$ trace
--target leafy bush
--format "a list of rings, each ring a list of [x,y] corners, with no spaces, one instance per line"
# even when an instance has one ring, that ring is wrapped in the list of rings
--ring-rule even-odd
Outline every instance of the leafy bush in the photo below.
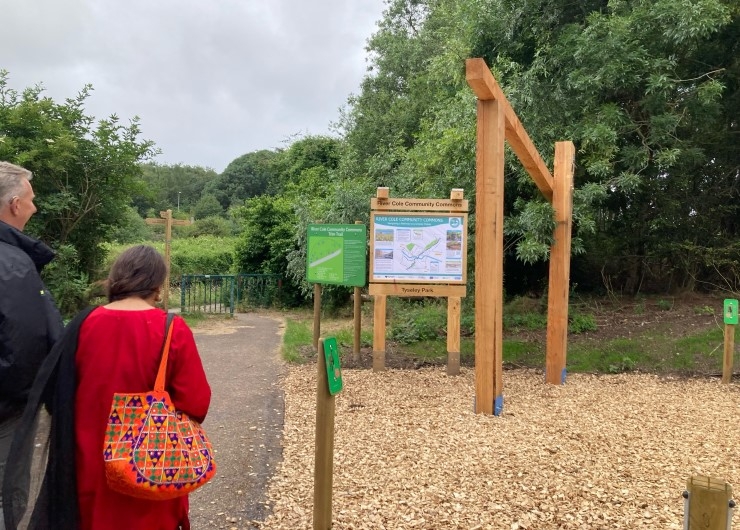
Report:
[[[232,209],[235,218],[241,225],[243,229],[235,244],[235,269],[239,272],[253,274],[277,274],[285,279],[280,292],[280,303],[287,306],[296,306],[305,301],[298,285],[287,273],[287,257],[296,247],[296,219],[291,202],[283,197],[260,196],[247,200],[245,205]]]
[[[109,238],[110,240],[120,244],[127,244],[139,242],[151,239],[152,235],[152,229],[138,213],[134,207],[126,206],[124,214],[119,224],[112,228]]]
[[[671,310],[673,307],[673,303],[669,301],[661,299],[657,303],[657,305],[660,310],[667,311]]]
[[[437,301],[420,301],[408,302],[401,300],[395,300],[391,303],[390,312],[390,327],[389,338],[403,344],[408,344],[420,341],[437,339],[444,335],[447,322],[447,306]]]
[[[460,327],[461,335],[465,336],[469,336],[475,334],[475,316],[474,311],[467,311],[463,310],[461,317]]]
[[[621,373],[631,371],[635,368],[636,363],[633,359],[627,356],[623,356],[620,362],[610,364],[607,370],[611,373]]]
[[[219,216],[223,215],[224,210],[217,198],[214,195],[208,194],[199,199],[194,208],[194,216],[198,219],[203,219],[208,217]]]
[[[173,280],[177,279],[182,274],[230,274],[233,269],[235,238],[228,238],[209,236],[202,236],[197,238],[173,239],[171,243],[171,268],[170,273]],[[110,245],[106,263],[106,272],[121,252],[133,245]],[[142,242],[156,248],[160,253],[164,254],[165,248],[164,242]]]
[[[196,238],[173,241],[171,248],[171,277],[182,274],[228,274],[232,271],[235,239],[231,238],[226,238],[210,236],[204,236]]]
[[[597,325],[594,316],[589,314],[581,314],[576,312],[572,312],[569,319],[569,333],[580,333],[597,330]]]
[[[88,291],[88,275],[78,272],[79,260],[76,249],[70,245],[62,245],[57,250],[56,258],[43,270],[43,278],[49,290],[52,294],[58,308],[65,319],[70,318],[87,303]]]
[[[233,222],[218,216],[212,216],[201,219],[196,219],[192,225],[186,226],[180,228],[180,234],[185,237],[192,237],[211,236],[224,238],[233,236],[235,231],[235,226]]]

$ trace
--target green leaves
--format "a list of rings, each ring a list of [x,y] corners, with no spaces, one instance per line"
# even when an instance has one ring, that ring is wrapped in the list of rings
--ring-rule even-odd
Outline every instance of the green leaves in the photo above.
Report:
[[[27,88],[20,93],[8,86],[8,72],[0,73],[0,158],[22,165],[34,173],[32,182],[37,198],[38,212],[26,227],[29,233],[62,250],[64,274],[71,279],[55,283],[56,293],[64,300],[71,300],[70,305],[63,305],[65,312],[79,301],[76,279],[95,276],[105,254],[99,246],[126,216],[126,209],[139,182],[140,169],[138,164],[156,153],[153,142],[139,139],[140,132],[138,119],[134,118],[128,125],[122,125],[115,114],[95,124],[93,118],[85,115],[84,104],[93,87],[85,85],[77,96],[59,104],[44,95],[42,85]],[[66,286],[74,289],[76,294],[67,296],[61,289]]]

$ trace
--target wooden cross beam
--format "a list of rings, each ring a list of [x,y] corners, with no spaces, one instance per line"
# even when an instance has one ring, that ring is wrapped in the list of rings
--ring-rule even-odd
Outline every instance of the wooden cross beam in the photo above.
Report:
[[[547,167],[494,77],[484,60],[480,58],[466,59],[466,80],[480,101],[493,100],[500,102],[504,116],[505,128],[505,138],[543,195],[551,202],[553,197],[553,178]]]
[[[163,297],[165,311],[168,311],[169,307],[170,266],[170,251],[172,228],[173,225],[189,225],[193,222],[189,220],[172,219],[172,209],[164,211],[160,211],[160,218],[146,218],[145,221],[148,225],[165,224],[165,252],[166,274]]]

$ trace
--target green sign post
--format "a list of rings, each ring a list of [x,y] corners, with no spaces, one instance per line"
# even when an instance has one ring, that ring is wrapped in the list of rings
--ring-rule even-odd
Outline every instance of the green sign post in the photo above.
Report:
[[[329,284],[364,287],[366,278],[366,259],[367,237],[366,226],[358,224],[341,225],[333,224],[313,224],[308,226],[307,235],[307,279],[308,283]]]
[[[738,325],[738,299],[724,299],[724,324]]]
[[[723,313],[725,326],[724,333],[723,377],[722,382],[726,384],[730,384],[733,373],[734,341],[735,331],[735,327],[738,323],[738,299],[724,299]]]
[[[335,414],[335,396],[342,388],[341,370],[340,366],[336,338],[327,338],[318,340],[316,417],[315,442],[314,477],[314,496],[313,525],[314,530],[328,530],[332,528],[333,452],[334,442]]]
[[[343,386],[340,361],[338,347],[336,338],[332,337],[327,337],[324,341],[324,351],[329,394],[333,396],[342,390]]]

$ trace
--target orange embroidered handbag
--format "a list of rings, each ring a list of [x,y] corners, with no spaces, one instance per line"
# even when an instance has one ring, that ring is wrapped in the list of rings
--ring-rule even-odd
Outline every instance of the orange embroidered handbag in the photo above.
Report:
[[[215,475],[216,469],[212,445],[199,423],[189,418],[186,414],[176,410],[169,395],[164,389],[167,362],[171,339],[173,314],[168,314],[166,326],[166,337],[154,389],[150,392],[134,394],[114,394],[106,432],[104,447],[105,472],[109,487],[117,492],[148,500],[165,500],[185,495],[205,484]]]

